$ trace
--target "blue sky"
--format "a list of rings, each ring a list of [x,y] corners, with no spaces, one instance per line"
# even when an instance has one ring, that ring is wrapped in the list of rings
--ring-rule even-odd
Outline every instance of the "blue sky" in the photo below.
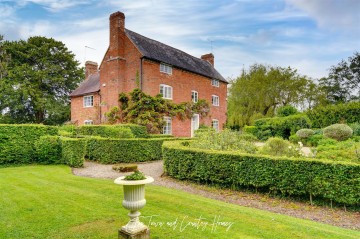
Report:
[[[83,65],[85,59],[100,62],[108,46],[108,18],[111,13],[118,11],[124,12],[126,17],[125,24],[128,29],[177,48],[197,57],[212,51],[215,56],[215,66],[225,78],[236,78],[243,68],[247,69],[252,64],[259,63],[285,67],[289,66],[298,70],[300,74],[316,79],[327,75],[330,67],[353,55],[355,51],[360,51],[360,0],[213,0],[183,0],[179,1],[169,0],[24,0],[0,0],[0,33],[8,40],[26,39],[30,36],[38,35],[52,37],[65,43]]]

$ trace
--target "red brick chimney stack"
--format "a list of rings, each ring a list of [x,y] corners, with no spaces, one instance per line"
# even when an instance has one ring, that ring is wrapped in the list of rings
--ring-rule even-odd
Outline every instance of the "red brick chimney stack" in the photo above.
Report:
[[[89,76],[98,72],[98,64],[95,62],[90,61],[86,61],[85,64],[85,78],[86,80]]]
[[[110,25],[109,23],[110,29],[110,37],[109,50],[109,54],[110,58],[118,58],[116,57],[124,58],[124,51],[125,31],[125,17],[124,13],[118,11],[110,15],[109,19]]]
[[[215,66],[214,65],[214,55],[211,53],[203,55],[202,54],[201,59],[208,61],[211,65]]]

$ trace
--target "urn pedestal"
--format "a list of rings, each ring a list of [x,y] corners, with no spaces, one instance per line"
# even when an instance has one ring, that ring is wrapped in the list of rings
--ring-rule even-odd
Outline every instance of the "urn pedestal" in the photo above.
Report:
[[[128,216],[130,217],[130,221],[124,226],[119,230],[119,238],[130,238],[145,239],[150,238],[150,232],[148,227],[141,222],[140,223],[139,216],[142,214],[138,211],[146,205],[145,192],[145,185],[153,182],[154,180],[152,177],[146,176],[146,179],[142,180],[124,180],[125,176],[115,179],[114,183],[118,184],[123,185],[124,193],[124,199],[122,202],[123,207],[129,210]]]

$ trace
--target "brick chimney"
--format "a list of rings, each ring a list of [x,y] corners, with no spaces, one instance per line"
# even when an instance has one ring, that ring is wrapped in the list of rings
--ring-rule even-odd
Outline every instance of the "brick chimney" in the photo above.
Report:
[[[208,61],[211,65],[215,66],[214,65],[214,55],[211,53],[203,55],[202,54],[201,59]]]
[[[98,64],[95,62],[90,61],[86,61],[85,64],[85,79],[87,79],[90,75],[98,72]]]
[[[125,17],[124,13],[118,11],[110,15],[109,19],[110,25],[109,23],[110,30],[110,32],[109,54],[110,58],[124,58],[124,51],[125,31]]]

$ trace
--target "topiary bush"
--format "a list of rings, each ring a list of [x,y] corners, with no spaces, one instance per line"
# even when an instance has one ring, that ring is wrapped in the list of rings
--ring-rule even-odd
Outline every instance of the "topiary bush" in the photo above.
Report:
[[[334,124],[324,128],[323,133],[325,137],[333,139],[340,141],[343,141],[348,139],[352,136],[353,132],[353,131],[348,125],[344,124]]]
[[[256,135],[256,127],[254,126],[249,126],[245,125],[242,129],[243,132],[246,133]]]
[[[52,164],[58,164],[62,163],[62,150],[60,138],[59,136],[41,136],[35,143],[35,147],[37,155],[37,163]]]
[[[279,107],[276,111],[276,115],[279,117],[284,117],[297,114],[298,112],[298,110],[294,107],[290,105],[287,105]]]
[[[315,134],[315,132],[311,129],[301,129],[297,131],[296,134],[300,139],[306,139]]]

